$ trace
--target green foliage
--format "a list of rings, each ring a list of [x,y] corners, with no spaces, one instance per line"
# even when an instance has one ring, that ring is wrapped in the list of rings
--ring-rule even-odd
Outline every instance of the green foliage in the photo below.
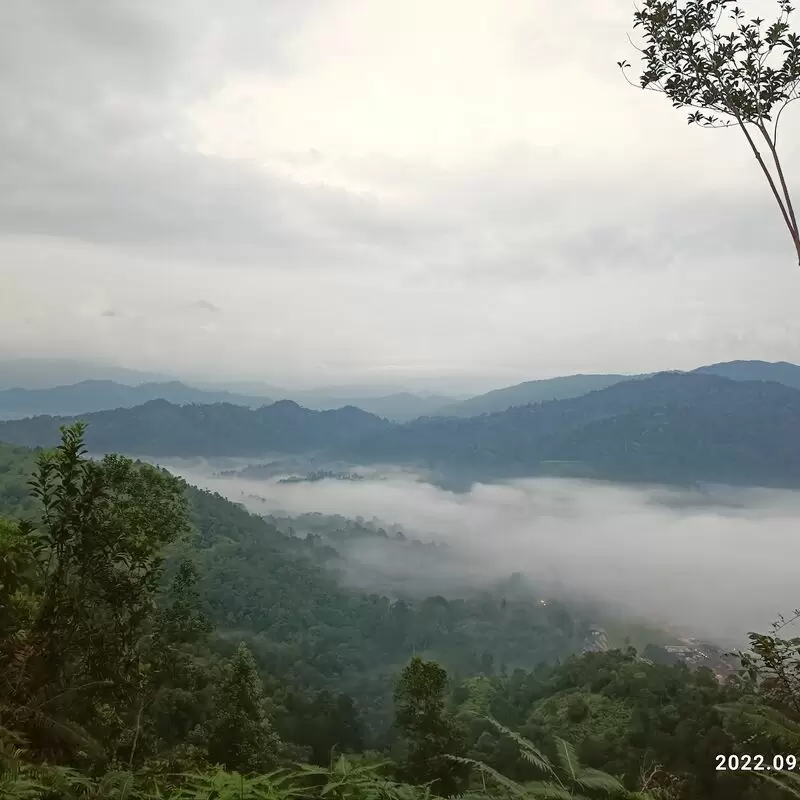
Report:
[[[261,667],[292,693],[293,709],[311,726],[312,703],[296,699],[311,690],[350,694],[367,729],[367,741],[373,743],[382,736],[391,721],[392,683],[405,663],[416,652],[441,662],[446,669],[472,675],[482,669],[483,653],[489,653],[495,661],[530,666],[570,655],[582,646],[584,630],[562,603],[539,604],[530,593],[516,596],[500,585],[494,592],[446,601],[442,598],[408,597],[391,602],[388,597],[345,589],[337,580],[339,549],[360,537],[386,538],[366,524],[323,516],[295,521],[299,531],[314,524],[315,535],[305,539],[283,534],[272,524],[215,495],[188,488],[196,533],[185,553],[197,564],[200,575],[198,586],[206,610],[218,633],[214,647],[228,655],[244,637]],[[351,748],[355,738],[324,734],[319,712],[312,732],[301,737],[303,744],[315,747],[315,762],[327,763],[330,747]],[[273,718],[283,738],[297,728],[277,706]],[[413,542],[394,542],[386,546],[413,549]]]
[[[785,638],[780,633],[800,618],[800,611],[796,611],[790,619],[779,618],[767,634],[750,633],[750,648],[740,654],[742,665],[742,682],[746,692],[733,702],[722,705],[718,709],[725,717],[727,727],[741,744],[744,752],[795,754],[800,752],[800,638]],[[788,769],[782,772],[758,773],[758,777],[792,795],[800,796],[800,782],[794,770]]]
[[[208,725],[208,751],[210,760],[232,770],[251,774],[264,771],[275,765],[279,742],[271,727],[266,715],[261,679],[252,655],[245,644],[241,642],[235,654],[225,666],[223,675],[215,693],[213,714]]]
[[[790,31],[789,19],[794,9],[788,0],[777,0],[780,16],[768,27],[761,18],[747,19],[744,11],[731,0],[688,0],[684,3],[649,0],[634,15],[634,27],[643,29],[646,47],[641,51],[647,68],[640,78],[641,88],[653,88],[665,93],[676,107],[688,106],[728,115],[736,121],[759,123],[769,120],[789,102],[797,98],[800,81],[800,36]],[[688,121],[713,126],[718,119],[701,112],[692,112]],[[720,26],[726,16],[732,23],[725,32]],[[775,64],[773,57],[782,53],[783,58]]]
[[[702,798],[718,796],[733,800],[748,797],[756,778],[743,773],[715,771],[715,754],[731,754],[749,732],[728,726],[719,707],[742,698],[740,687],[720,684],[708,670],[691,671],[683,665],[670,666],[646,663],[631,652],[612,651],[604,653],[588,653],[555,666],[541,666],[528,673],[519,669],[506,678],[496,678],[491,715],[510,729],[517,729],[553,762],[557,764],[557,740],[562,739],[572,742],[582,764],[618,776],[629,790],[680,785],[681,797]],[[534,760],[520,762],[515,752],[507,749],[496,728],[478,720],[470,729],[468,757],[478,760],[516,781],[523,782],[542,776]],[[577,710],[586,715],[576,721]]]
[[[167,473],[112,455],[97,463],[84,458],[83,426],[78,424],[62,431],[62,444],[52,453],[39,453],[30,488],[42,511],[41,525],[4,526],[0,543],[0,569],[6,576],[0,595],[4,602],[0,618],[5,626],[0,632],[0,706],[5,724],[26,734],[34,751],[52,756],[63,752],[98,751],[98,737],[111,746],[123,722],[112,708],[132,703],[141,683],[142,647],[153,615],[165,545],[187,532],[186,505],[178,482]]]
[[[26,482],[33,470],[35,465],[36,452],[29,449],[0,442],[0,516],[11,516],[29,518],[33,516],[37,511],[35,498],[31,496]]]
[[[471,766],[484,776],[496,782],[511,795],[518,798],[551,798],[555,800],[582,800],[599,795],[620,798],[633,798],[633,793],[629,792],[618,779],[604,772],[582,765],[573,746],[562,738],[556,738],[555,758],[554,763],[529,740],[499,723],[490,716],[485,720],[500,733],[514,742],[521,758],[544,777],[540,780],[517,783],[486,764],[475,760],[454,757],[455,762]],[[645,795],[637,792],[636,797],[647,800]]]
[[[564,658],[587,633],[563,604],[541,605],[518,580],[500,584],[490,592],[463,598],[418,597],[396,600],[344,589],[335,576],[341,553],[365,537],[401,549],[421,546],[368,523],[323,517],[278,522],[314,528],[306,539],[286,534],[217,495],[198,491],[156,469],[112,455],[97,463],[84,458],[81,426],[66,430],[55,454],[39,454],[32,484],[40,522],[0,522],[0,726],[0,768],[0,798],[296,797],[419,798],[462,793],[465,798],[560,797],[650,797],[674,800],[769,800],[793,788],[793,776],[714,772],[715,753],[789,752],[799,743],[797,641],[753,634],[751,652],[742,656],[749,672],[723,686],[708,671],[642,661],[632,649]],[[402,668],[394,696],[398,738],[391,737],[383,713],[392,701],[392,684]],[[451,693],[445,666],[456,669],[460,683]],[[408,656],[415,651],[442,656],[442,663]],[[316,763],[289,771],[288,763],[308,759]],[[399,765],[384,762],[387,751],[400,754]],[[425,558],[447,557],[426,548]]]
[[[395,690],[395,723],[403,735],[407,751],[404,761],[398,766],[398,774],[402,779],[419,784],[430,784],[442,796],[451,796],[464,786],[466,771],[463,766],[452,760],[450,756],[461,756],[464,751],[464,735],[445,706],[445,694],[448,679],[446,671],[439,664],[414,657],[401,674]]]

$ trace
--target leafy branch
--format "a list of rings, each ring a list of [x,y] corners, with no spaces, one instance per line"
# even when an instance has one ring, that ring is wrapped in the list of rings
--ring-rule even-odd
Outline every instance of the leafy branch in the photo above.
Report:
[[[688,123],[707,128],[738,127],[742,132],[766,179],[794,245],[800,265],[800,229],[777,145],[779,127],[784,109],[800,97],[800,35],[790,30],[790,17],[795,10],[788,0],[777,0],[779,12],[774,22],[768,26],[760,16],[750,19],[733,0],[646,0],[642,8],[635,11],[633,28],[640,30],[644,41],[641,47],[635,45],[645,65],[637,81],[630,77],[631,64],[624,60],[616,63],[632,86],[666,95],[675,108],[689,108]],[[768,152],[767,160],[762,156],[757,141],[761,138]]]

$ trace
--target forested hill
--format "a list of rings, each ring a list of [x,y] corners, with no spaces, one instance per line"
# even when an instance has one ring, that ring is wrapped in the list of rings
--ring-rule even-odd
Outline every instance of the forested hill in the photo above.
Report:
[[[545,379],[533,380],[510,386],[501,388],[439,408],[434,415],[442,416],[469,417],[498,412],[514,407],[580,396],[639,376],[629,376],[618,374],[578,374]]]
[[[433,468],[461,471],[475,479],[546,474],[586,475],[612,479],[678,482],[727,482],[772,486],[800,486],[800,451],[796,446],[800,432],[800,391],[775,383],[734,381],[714,376],[689,373],[660,373],[650,378],[625,382],[575,398],[532,405],[470,419],[428,418],[374,435],[358,443],[350,456],[356,460],[415,462]]]
[[[292,401],[285,400],[254,410],[226,403],[207,405],[175,405],[163,400],[154,400],[137,407],[82,414],[81,418],[90,424],[87,433],[87,445],[92,452],[123,452],[135,455],[160,456],[234,456],[261,455],[267,452],[294,453],[337,448],[350,440],[379,432],[392,426],[389,422],[354,407],[347,407],[331,411],[314,411],[303,408]],[[27,446],[53,446],[59,441],[59,427],[75,420],[67,417],[38,416],[31,418],[0,423],[0,440]]]
[[[255,409],[275,402],[275,400],[257,393],[249,394],[219,389],[197,388],[178,381],[149,382],[131,386],[109,380],[87,380],[76,383],[46,388],[16,388],[0,389],[0,419],[15,419],[38,415],[71,416],[121,408],[129,408],[155,400],[165,400],[176,405],[228,403]],[[301,390],[288,392],[277,387],[268,387],[273,398],[294,400],[304,407],[315,410],[333,410],[348,406],[354,406],[370,413],[396,421],[407,421],[435,411],[453,399],[443,396],[421,396],[406,391],[378,396],[359,396],[345,397],[332,391],[329,395],[324,390]]]
[[[720,376],[742,381],[769,381],[778,382],[788,386],[800,389],[800,366],[787,362],[768,362],[757,360],[739,360],[728,362],[723,362],[699,367],[694,372]]]
[[[734,675],[723,685],[707,667],[691,669],[664,647],[573,654],[584,646],[596,650],[598,629],[557,599],[544,599],[519,574],[490,588],[452,596],[392,596],[391,586],[371,594],[341,585],[336,570],[350,548],[371,537],[395,550],[416,544],[374,526],[340,518],[274,519],[286,532],[219,496],[190,487],[164,471],[111,454],[98,463],[85,458],[80,425],[65,431],[59,450],[36,460],[29,501],[19,495],[35,454],[0,444],[0,679],[0,796],[13,800],[83,799],[316,798],[411,800],[576,797],[637,800],[780,800],[794,773],[798,701],[796,649],[791,641],[756,636],[747,657],[752,683]],[[755,751],[784,775],[738,771],[741,754]],[[776,687],[774,663],[790,677]]]
[[[324,459],[364,463],[398,463],[414,465],[476,480],[544,474],[580,475],[614,479],[677,482],[721,482],[782,487],[800,485],[800,449],[795,446],[800,430],[800,391],[778,383],[738,381],[699,373],[660,373],[649,378],[626,381],[574,398],[530,405],[475,418],[423,418],[400,426],[351,407],[316,413],[287,400],[256,410],[226,404],[177,406],[158,400],[138,407],[82,415],[90,424],[86,442],[93,452],[116,451],[155,457],[180,456],[259,456],[268,452],[294,454],[314,452]],[[53,446],[58,440],[58,428],[70,419],[38,417],[0,423],[0,440],[28,446]]]
[[[530,668],[543,661],[551,662],[581,650],[589,630],[557,599],[543,605],[528,587],[498,585],[496,591],[474,590],[444,599],[437,586],[411,595],[404,587],[389,585],[384,578],[380,595],[338,581],[346,554],[342,546],[352,547],[353,536],[374,539],[377,547],[387,542],[385,532],[370,525],[316,516],[313,536],[283,534],[275,525],[223,497],[177,481],[189,504],[191,535],[170,547],[167,574],[171,575],[182,560],[188,559],[196,566],[201,605],[216,631],[211,643],[213,652],[231,654],[240,640],[246,641],[270,680],[279,682],[282,692],[294,692],[294,706],[277,709],[279,724],[303,727],[302,698],[320,691],[347,692],[361,713],[361,736],[371,739],[385,733],[390,723],[391,684],[404,663],[415,653],[429,655],[462,674],[476,674],[489,663]],[[35,452],[0,444],[0,567],[3,563],[3,517],[35,519],[38,511],[27,484],[34,466]],[[334,745],[349,746],[341,730],[326,733],[322,720],[315,720],[318,729],[295,732],[301,745],[321,741],[319,756],[325,764]],[[397,539],[387,557],[399,557],[396,548],[412,548],[415,542]],[[364,586],[378,582],[364,574]],[[5,586],[0,582],[0,611]]]

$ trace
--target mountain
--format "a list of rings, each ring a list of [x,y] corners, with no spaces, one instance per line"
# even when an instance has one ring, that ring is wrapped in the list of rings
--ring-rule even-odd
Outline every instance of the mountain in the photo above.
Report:
[[[111,381],[132,386],[147,382],[160,382],[173,380],[170,376],[157,373],[135,370],[86,359],[30,358],[0,360],[0,389],[19,387],[34,389],[39,388],[43,389],[90,380],[98,380]]]
[[[242,394],[220,389],[200,389],[177,381],[161,382],[146,382],[134,386],[107,380],[87,380],[72,384],[38,389],[16,388],[0,390],[0,419],[17,419],[28,416],[43,415],[69,416],[119,408],[130,408],[157,399],[162,399],[177,405],[227,403],[255,408],[275,402],[260,394]],[[303,391],[293,393],[273,387],[279,399],[290,399],[312,410],[332,410],[348,406],[354,406],[370,413],[396,421],[404,422],[431,413],[453,399],[445,396],[420,396],[405,392],[382,396],[351,397],[327,396],[319,392]]]
[[[133,408],[81,415],[90,424],[86,442],[93,452],[117,451],[147,456],[257,456],[269,453],[316,453],[321,462],[406,464],[473,481],[551,474],[597,477],[623,481],[716,482],[771,486],[800,486],[800,391],[774,382],[740,381],[699,373],[660,373],[650,377],[628,380],[578,397],[524,406],[471,418],[429,417],[398,425],[350,406],[334,411],[313,411],[286,400],[255,410],[228,404],[175,406],[161,399]],[[58,439],[58,428],[70,419],[44,416],[0,423],[0,440],[30,446],[52,446]]]
[[[332,411],[313,411],[286,400],[253,410],[242,406],[225,403],[209,405],[175,405],[163,400],[153,400],[139,406],[79,415],[89,424],[86,441],[92,452],[118,451],[133,455],[162,456],[198,456],[261,455],[269,452],[290,453],[330,450],[343,447],[349,440],[380,432],[393,424],[351,406]],[[38,416],[31,418],[0,423],[0,440],[28,446],[53,446],[59,441],[59,427],[75,420],[69,417]]]
[[[633,375],[611,374],[582,374],[530,381],[499,389],[454,403],[443,405],[432,413],[436,416],[469,417],[506,410],[515,407],[552,400],[569,399],[625,381],[650,377],[653,373]],[[800,390],[800,366],[785,362],[743,361],[731,361],[699,367],[691,372],[718,376],[740,381],[774,381]]]
[[[362,461],[367,455],[376,460],[412,460],[443,471],[454,470],[480,479],[546,474],[588,476],[627,481],[651,481],[673,483],[712,482],[775,486],[800,486],[800,450],[795,446],[800,434],[800,391],[778,383],[734,381],[710,375],[662,372],[649,378],[627,381],[575,398],[523,407],[467,420],[434,418],[409,424],[401,438],[393,431],[360,443]]]
[[[698,368],[693,372],[716,375],[734,380],[757,381],[774,381],[800,390],[800,366],[787,362],[768,362],[756,360],[743,361],[743,360],[712,364]]]
[[[548,379],[529,381],[495,390],[455,403],[441,406],[434,414],[437,416],[469,417],[506,410],[513,407],[553,400],[573,398],[636,377],[617,374],[598,374],[583,375],[579,374]]]
[[[576,398],[546,402],[473,418],[427,418],[383,432],[359,442],[349,457],[362,461],[412,463],[436,470],[470,475],[474,480],[544,474],[581,475],[628,481],[725,482],[772,486],[800,486],[800,451],[795,444],[800,436],[800,391],[778,383],[734,381],[716,376],[693,373],[659,373],[649,378],[633,379]]]
[[[125,385],[112,381],[90,380],[74,384],[44,389],[23,389],[17,388],[0,391],[0,416],[30,416],[43,414],[68,416],[110,409],[134,407],[159,398],[178,405],[196,403],[206,404],[228,403],[256,408],[273,402],[265,397],[237,395],[226,391],[204,391],[176,381],[156,383],[149,382],[134,386]]]
[[[404,422],[434,413],[443,406],[452,402],[452,398],[438,395],[422,396],[407,392],[401,392],[384,396],[374,397],[341,397],[335,396],[327,397],[314,393],[295,393],[292,398],[305,407],[317,410],[329,410],[351,405],[378,416],[397,422]]]
[[[397,575],[390,584],[381,563],[411,563],[422,557],[418,541],[392,538],[377,524],[315,514],[300,519],[282,518],[283,533],[273,521],[251,514],[234,502],[181,482],[190,508],[193,533],[169,552],[166,574],[173,574],[179,562],[188,558],[196,568],[198,597],[216,630],[209,646],[226,654],[243,639],[251,645],[269,679],[294,690],[294,704],[306,691],[347,691],[357,703],[365,721],[376,723],[380,734],[391,724],[392,688],[397,673],[410,657],[423,652],[466,674],[477,674],[485,666],[487,653],[496,661],[531,668],[541,662],[555,662],[580,649],[588,630],[567,606],[554,598],[543,606],[526,584],[468,587],[449,604],[443,602],[439,580],[420,580],[412,587]],[[0,443],[0,526],[4,515],[35,519],[39,510],[27,483],[34,465],[35,452]],[[377,562],[372,568],[352,559],[354,541],[367,545]],[[425,558],[446,560],[450,555],[429,545],[424,548]],[[336,734],[320,754],[326,763],[341,740]],[[359,564],[359,585],[353,587],[351,563]],[[199,691],[187,694],[198,701]],[[437,595],[428,599],[428,588]],[[278,410],[292,413],[286,405]]]

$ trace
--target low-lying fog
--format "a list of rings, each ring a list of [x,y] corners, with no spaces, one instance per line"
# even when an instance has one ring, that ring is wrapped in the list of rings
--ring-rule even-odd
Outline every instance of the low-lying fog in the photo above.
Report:
[[[440,489],[409,474],[391,470],[381,477],[352,482],[330,479],[307,483],[281,484],[274,479],[261,481],[213,477],[210,470],[171,467],[192,483],[214,490],[260,514],[321,512],[401,524],[422,539],[443,542],[453,549],[458,570],[490,580],[520,572],[547,587],[559,584],[570,593],[592,597],[640,616],[727,644],[740,643],[748,630],[766,630],[778,613],[790,614],[800,603],[796,569],[800,555],[800,493],[717,488],[694,492],[659,488],[645,488],[558,479],[531,479],[500,485],[475,485],[470,492],[459,494]],[[367,566],[381,552],[364,546],[353,555]],[[395,559],[390,568],[396,573],[406,568]],[[446,584],[438,590],[446,596]]]

